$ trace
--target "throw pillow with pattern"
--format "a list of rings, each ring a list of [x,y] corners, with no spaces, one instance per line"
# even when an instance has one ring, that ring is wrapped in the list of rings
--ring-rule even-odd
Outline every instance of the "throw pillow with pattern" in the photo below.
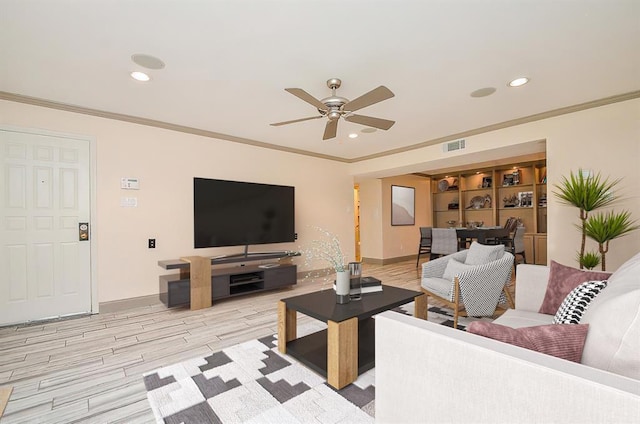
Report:
[[[595,297],[607,286],[608,281],[604,280],[602,281],[588,281],[580,285],[572,290],[563,301],[554,317],[553,324],[579,324],[586,310]]]

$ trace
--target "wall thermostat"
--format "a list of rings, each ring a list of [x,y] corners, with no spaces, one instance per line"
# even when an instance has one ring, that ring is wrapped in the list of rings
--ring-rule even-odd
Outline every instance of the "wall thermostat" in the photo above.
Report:
[[[136,178],[125,177],[121,178],[121,189],[139,190],[139,179],[137,178]]]

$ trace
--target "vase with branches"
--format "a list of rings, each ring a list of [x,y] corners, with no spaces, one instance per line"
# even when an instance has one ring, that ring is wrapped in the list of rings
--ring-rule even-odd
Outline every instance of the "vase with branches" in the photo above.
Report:
[[[586,223],[589,217],[589,213],[597,209],[610,205],[618,199],[613,193],[613,189],[622,179],[609,180],[609,178],[602,179],[600,173],[592,175],[579,169],[577,173],[570,172],[569,178],[563,177],[560,184],[555,185],[556,189],[553,193],[562,203],[579,208],[579,216],[581,223],[578,228],[581,232],[581,244],[578,257],[580,269],[584,269],[584,261],[587,235],[586,230]]]
[[[330,276],[336,273],[348,271],[348,265],[339,240],[337,236],[325,229],[318,227],[312,227],[319,235],[311,241],[308,246],[301,246],[300,249],[304,258],[306,267],[313,270],[308,272],[304,278],[323,278],[324,282],[328,280]],[[326,264],[322,269],[315,270],[318,262]]]

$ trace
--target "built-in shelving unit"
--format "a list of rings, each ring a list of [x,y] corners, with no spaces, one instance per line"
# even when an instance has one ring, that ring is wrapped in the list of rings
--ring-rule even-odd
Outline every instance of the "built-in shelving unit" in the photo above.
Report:
[[[432,176],[433,212],[433,226],[442,228],[467,226],[473,223],[481,223],[485,226],[501,225],[511,216],[519,218],[530,233],[546,233],[546,161],[538,161],[529,163],[498,167],[490,169],[472,169],[453,174],[437,175]]]

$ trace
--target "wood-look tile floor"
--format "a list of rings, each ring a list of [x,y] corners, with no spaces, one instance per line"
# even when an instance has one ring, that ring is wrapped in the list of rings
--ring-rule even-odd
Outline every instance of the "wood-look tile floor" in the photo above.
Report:
[[[0,328],[0,387],[13,386],[13,391],[0,423],[150,423],[155,421],[147,400],[142,374],[161,367],[208,354],[238,343],[277,332],[277,303],[279,299],[330,287],[330,282],[303,280],[291,288],[238,297],[219,302],[210,308],[194,311],[183,308],[168,309],[161,304],[113,313],[105,313],[70,319]],[[419,290],[420,268],[416,268],[415,261],[406,261],[384,266],[364,264],[364,275],[374,275],[386,284]],[[299,314],[298,325],[313,319]]]

